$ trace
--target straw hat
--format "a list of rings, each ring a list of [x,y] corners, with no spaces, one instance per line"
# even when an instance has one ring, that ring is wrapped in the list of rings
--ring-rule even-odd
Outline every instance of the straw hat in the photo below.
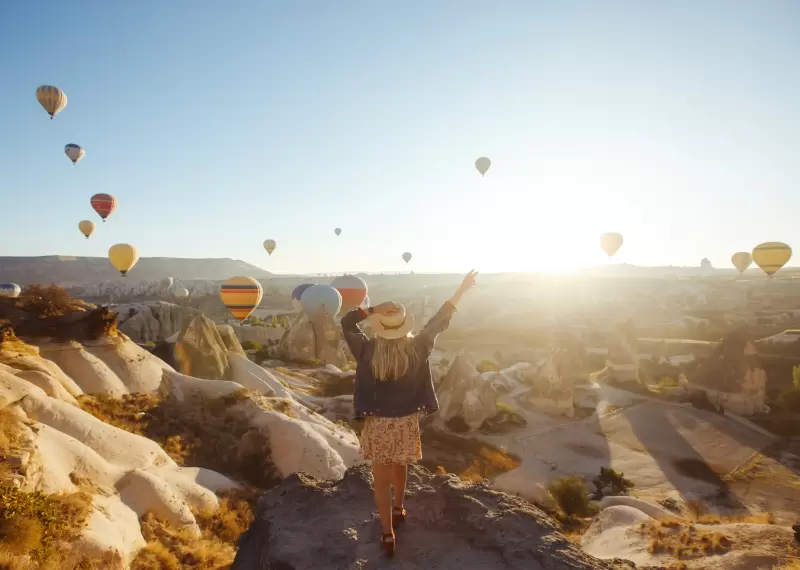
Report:
[[[369,318],[371,327],[374,334],[382,338],[391,340],[405,337],[410,333],[413,327],[413,317],[407,314],[406,309],[402,304],[397,305],[398,311],[390,315],[372,314]]]

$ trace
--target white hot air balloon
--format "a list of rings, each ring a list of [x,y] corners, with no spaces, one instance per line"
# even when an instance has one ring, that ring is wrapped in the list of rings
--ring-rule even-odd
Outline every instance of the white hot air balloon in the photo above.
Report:
[[[184,287],[175,287],[173,290],[173,294],[175,298],[182,299],[187,298],[189,295],[189,291]]]
[[[480,172],[483,177],[491,166],[491,160],[486,157],[480,157],[475,161],[475,165],[476,169]]]
[[[74,144],[67,144],[65,147],[65,153],[75,166],[85,155],[85,150],[78,145]]]

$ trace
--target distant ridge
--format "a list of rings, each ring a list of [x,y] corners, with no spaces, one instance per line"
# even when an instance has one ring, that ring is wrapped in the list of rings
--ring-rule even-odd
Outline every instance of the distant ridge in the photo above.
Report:
[[[52,255],[39,257],[0,257],[0,282],[11,282],[23,285],[38,283],[44,284],[55,283],[65,286],[88,285],[123,279],[106,257],[81,257]],[[185,280],[223,280],[235,275],[245,275],[260,279],[269,278],[272,274],[260,268],[242,261],[227,258],[221,259],[202,259],[151,257],[140,259],[126,279],[132,282],[155,280],[170,277]]]

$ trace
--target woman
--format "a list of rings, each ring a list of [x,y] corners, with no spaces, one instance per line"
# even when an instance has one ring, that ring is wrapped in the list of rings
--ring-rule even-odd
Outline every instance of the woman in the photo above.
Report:
[[[421,457],[419,414],[430,414],[440,409],[434,390],[428,361],[437,335],[447,329],[461,296],[475,285],[476,272],[470,271],[456,292],[429,321],[417,336],[411,334],[413,323],[402,305],[389,302],[365,309],[357,309],[346,314],[340,321],[345,338],[357,363],[354,397],[355,418],[366,418],[361,437],[361,453],[363,458],[372,461],[375,498],[383,531],[381,542],[386,553],[391,556],[395,549],[394,527],[405,520],[404,499],[408,464],[417,462]],[[376,338],[368,339],[357,324],[368,318]],[[394,490],[394,501],[392,505],[392,486]]]

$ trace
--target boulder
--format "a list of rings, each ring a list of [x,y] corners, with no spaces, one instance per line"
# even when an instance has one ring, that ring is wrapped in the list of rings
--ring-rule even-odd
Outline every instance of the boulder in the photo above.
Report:
[[[456,357],[448,372],[440,382],[437,391],[438,398],[440,403],[440,417],[444,422],[457,417],[462,418],[471,429],[478,429],[488,419],[494,416],[497,412],[497,395],[491,384],[483,379],[470,356],[465,351],[461,351]]]
[[[313,325],[303,313],[292,324],[290,328],[285,332],[281,340],[279,347],[280,358],[287,361],[296,362],[309,363],[316,359],[316,343]]]
[[[316,362],[326,364],[330,364],[342,368],[347,362],[344,350],[343,334],[340,327],[329,313],[321,312],[312,322],[303,313],[293,322],[291,326],[282,337],[279,348],[280,358],[287,361],[306,363]]]
[[[246,358],[246,353],[240,343],[241,338],[238,337],[231,325],[217,325],[217,329],[221,337],[226,350],[240,355]]]
[[[214,322],[201,315],[196,315],[184,328],[177,342],[176,350],[180,364],[180,372],[186,375],[212,380],[226,379],[229,365],[226,353],[227,349],[224,341]]]
[[[410,467],[406,505],[410,514],[398,537],[397,553],[393,560],[384,557],[379,544],[381,530],[375,509],[370,467],[361,465],[348,469],[341,481],[323,481],[303,473],[290,476],[277,487],[266,493],[257,505],[255,521],[241,539],[232,570],[291,569],[295,570],[360,568],[406,570],[421,568],[458,568],[462,570],[524,569],[575,570],[630,568],[617,562],[602,562],[586,554],[560,534],[547,515],[522,499],[494,490],[486,485],[466,483],[451,475],[433,475],[422,467]]]
[[[693,391],[703,391],[713,405],[742,416],[748,416],[767,411],[766,402],[766,390],[767,378],[756,346],[750,339],[746,329],[740,329],[725,336],[710,358],[698,362],[692,371],[688,373],[688,390]]]

